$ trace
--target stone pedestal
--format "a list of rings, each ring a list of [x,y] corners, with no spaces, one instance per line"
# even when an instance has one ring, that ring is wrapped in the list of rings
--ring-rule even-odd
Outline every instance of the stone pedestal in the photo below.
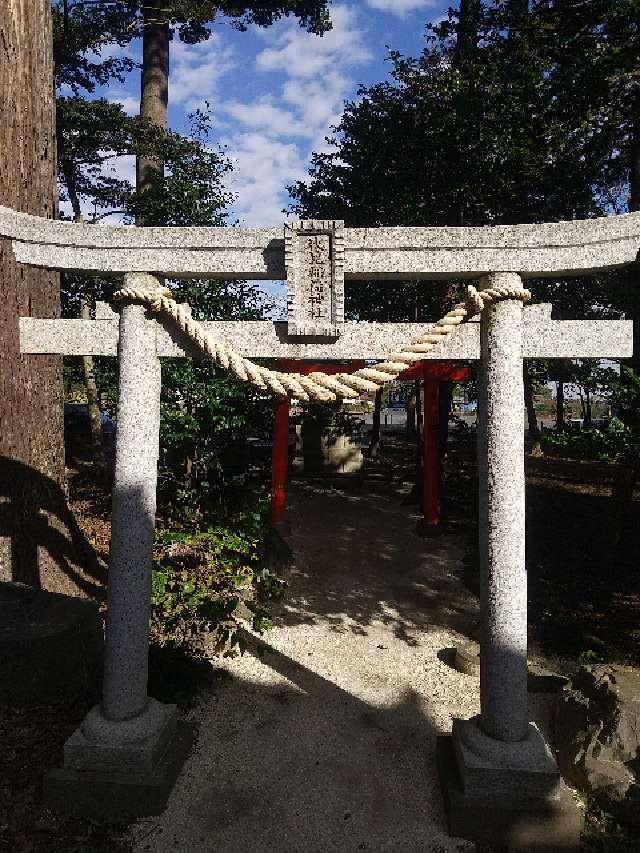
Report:
[[[460,732],[438,738],[437,759],[450,835],[474,841],[478,844],[530,853],[566,853],[579,850],[582,819],[572,794],[561,779],[554,761],[537,729],[531,724],[528,738],[523,742],[521,755],[501,751],[500,745],[485,753],[478,754]],[[465,721],[467,725],[474,725],[473,721]]]
[[[148,327],[144,306],[132,304],[122,307],[119,346],[119,389],[115,475],[113,491],[112,530],[108,578],[108,604],[105,649],[103,694],[101,705],[95,706],[65,744],[63,769],[50,774],[44,787],[50,806],[90,817],[113,819],[159,813],[164,806],[189,743],[186,733],[177,738],[176,706],[166,706],[147,696],[148,666],[148,632],[151,592],[151,566],[154,535],[159,442],[161,373],[153,329]],[[127,286],[153,287],[154,277],[128,276]]]
[[[468,721],[454,721],[452,737],[440,739],[437,754],[450,832],[467,840],[520,850],[568,851],[578,848],[581,823],[580,812],[562,781],[554,757],[536,726],[528,721],[527,672],[527,591],[525,555],[524,402],[522,351],[523,309],[521,303],[513,300],[499,302],[483,312],[481,320],[481,361],[479,377],[479,533],[482,624],[480,664],[481,716]],[[521,286],[518,275],[499,273],[483,279],[483,287]]]
[[[332,412],[328,407],[311,406],[303,417],[301,428],[301,449],[304,474],[342,475],[359,473],[363,469],[364,461],[361,446],[361,424],[341,411]]]

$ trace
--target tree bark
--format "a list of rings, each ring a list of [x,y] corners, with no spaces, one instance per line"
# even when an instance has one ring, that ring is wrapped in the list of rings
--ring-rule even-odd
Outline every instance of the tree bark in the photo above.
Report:
[[[169,55],[170,35],[169,24],[162,0],[147,0],[143,7],[143,59],[141,77],[140,117],[152,124],[166,131],[169,79]],[[138,156],[136,166],[136,184],[138,192],[147,192],[153,189],[157,181],[164,176],[164,164],[159,157]],[[137,224],[164,224],[138,221]]]
[[[557,431],[563,431],[565,426],[564,419],[564,409],[565,405],[564,394],[564,382],[560,380],[556,384],[556,410],[555,427]]]
[[[376,391],[374,405],[372,431],[369,452],[370,450],[370,458],[375,460],[379,454],[381,439],[381,431],[380,426],[383,388],[381,387]]]
[[[106,461],[99,401],[99,396],[95,376],[94,361],[92,356],[86,355],[82,357],[89,418],[90,423],[92,455],[94,463],[103,477],[106,472],[107,466]],[[80,300],[80,319],[91,320],[90,306],[87,297],[83,294]]]
[[[0,577],[56,588],[55,565],[63,545],[48,550],[43,523],[47,510],[60,517],[66,512],[63,430],[62,358],[39,355],[20,356],[18,321],[19,316],[57,318],[60,314],[59,276],[55,273],[21,266],[14,260],[9,240],[0,240],[0,441],[0,549]],[[57,210],[55,130],[55,104],[53,74],[51,11],[49,0],[0,0],[0,152],[0,203],[26,213],[55,218]]]
[[[530,436],[535,442],[539,437],[539,430],[533,396],[533,386],[530,373],[526,362],[523,362],[524,393],[525,399],[525,404],[527,415],[528,428]]]

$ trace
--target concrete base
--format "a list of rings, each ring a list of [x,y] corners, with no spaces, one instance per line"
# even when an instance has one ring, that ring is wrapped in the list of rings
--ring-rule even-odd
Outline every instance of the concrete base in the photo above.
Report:
[[[143,774],[152,773],[175,734],[177,723],[177,714],[175,705],[164,705],[151,697],[143,713],[134,718],[120,721],[109,720],[103,716],[101,706],[97,705],[88,713],[80,727],[69,737],[64,746],[64,765],[67,770]]]
[[[458,767],[452,736],[440,736],[437,741],[437,761],[450,835],[493,847],[530,853],[568,853],[579,849],[582,816],[569,790],[560,780],[551,796],[524,795],[515,782],[510,792],[494,793],[488,780],[483,792],[465,792]]]
[[[452,737],[456,761],[466,796],[483,795],[489,789],[493,794],[511,796],[515,790],[519,796],[536,797],[553,797],[560,783],[560,776],[556,762],[540,731],[534,723],[528,723],[526,739],[515,742],[502,742],[488,736],[482,731],[479,717],[468,720],[454,720]]]
[[[156,815],[162,813],[184,762],[188,755],[194,740],[194,728],[192,724],[179,722],[175,733],[151,772],[143,773],[102,772],[64,768],[51,771],[44,779],[44,794],[45,804],[54,811],[104,821],[119,822],[125,819]]]

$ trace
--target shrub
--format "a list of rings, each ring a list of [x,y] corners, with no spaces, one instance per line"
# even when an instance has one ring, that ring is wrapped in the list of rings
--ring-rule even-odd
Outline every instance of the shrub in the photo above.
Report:
[[[541,446],[544,453],[553,456],[582,460],[612,461],[621,455],[626,453],[630,439],[630,430],[620,421],[614,418],[606,427],[600,429],[592,428],[585,428],[581,430],[567,429],[561,432],[545,430],[541,437]]]
[[[152,633],[164,642],[198,645],[204,634],[214,634],[216,652],[230,655],[244,651],[243,624],[249,624],[254,631],[262,633],[272,627],[267,603],[283,598],[286,584],[274,576],[265,565],[261,546],[266,530],[264,510],[239,512],[233,519],[204,526],[200,518],[200,530],[167,530],[157,533],[152,584]]]

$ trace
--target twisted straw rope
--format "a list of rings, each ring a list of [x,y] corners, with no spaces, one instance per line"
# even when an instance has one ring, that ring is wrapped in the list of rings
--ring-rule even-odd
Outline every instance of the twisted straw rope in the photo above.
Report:
[[[307,375],[270,370],[242,356],[232,347],[209,334],[200,323],[192,318],[188,309],[171,298],[171,291],[165,287],[153,289],[125,287],[114,294],[114,300],[142,303],[158,313],[169,316],[202,351],[213,358],[217,364],[241,381],[251,383],[262,390],[307,401],[311,399],[327,402],[358,397],[362,392],[374,392],[385,383],[395,379],[412,364],[420,360],[454,332],[462,322],[468,321],[494,303],[505,300],[518,300],[526,304],[531,298],[530,292],[523,288],[504,286],[493,286],[479,291],[470,284],[465,300],[459,303],[435,324],[425,335],[374,366],[362,368],[351,374],[341,373],[330,376],[322,372],[314,372]]]

